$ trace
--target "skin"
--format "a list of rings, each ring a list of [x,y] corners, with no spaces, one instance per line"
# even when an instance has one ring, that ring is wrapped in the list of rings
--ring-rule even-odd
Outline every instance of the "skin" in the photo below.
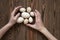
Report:
[[[0,40],[4,34],[16,23],[17,19],[18,18],[20,14],[19,13],[17,14],[15,13],[19,10],[20,7],[21,9],[21,6],[16,7],[13,11],[12,10],[11,16],[9,21],[4,27],[0,29]],[[14,17],[15,14],[17,15],[15,16]]]
[[[31,25],[33,24],[26,24],[26,26],[28,26],[36,30],[37,30],[43,34],[49,39],[47,40],[57,40],[45,27],[41,19],[41,15],[36,9],[34,13],[35,15],[35,24]],[[13,11],[12,10],[11,16],[9,21],[4,27],[0,29],[0,40],[4,34],[16,23],[17,19],[18,18],[20,14],[19,13],[15,16],[14,17],[15,13],[19,10],[20,7],[21,9],[21,6],[16,7]]]
[[[40,15],[39,11],[35,10],[34,14],[35,12],[35,24],[31,25],[33,24],[25,24],[28,26],[32,28],[37,30],[43,34],[49,39],[47,40],[57,40],[45,27],[43,23],[41,17],[41,13]]]

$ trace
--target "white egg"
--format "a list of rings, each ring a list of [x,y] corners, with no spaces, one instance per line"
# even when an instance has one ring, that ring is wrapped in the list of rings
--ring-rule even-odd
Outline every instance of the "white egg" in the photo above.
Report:
[[[30,16],[30,14],[26,12],[24,12],[20,15],[24,18],[29,18]]]
[[[19,17],[17,20],[17,23],[21,23],[25,20],[24,19],[23,17]]]
[[[30,14],[33,18],[34,16],[34,12],[30,12]]]
[[[33,18],[31,16],[29,19],[29,23],[32,23],[33,22]]]
[[[25,19],[24,22],[24,24],[27,24],[28,23],[28,19]]]
[[[25,12],[27,10],[24,8],[20,8],[20,12]]]
[[[27,7],[27,12],[31,12],[32,8],[31,10],[31,7]]]

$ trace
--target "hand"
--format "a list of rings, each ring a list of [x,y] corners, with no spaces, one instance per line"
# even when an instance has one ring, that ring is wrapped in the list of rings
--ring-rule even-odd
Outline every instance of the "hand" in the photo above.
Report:
[[[41,29],[45,28],[42,21],[41,16],[41,15],[36,9],[34,13],[35,13],[35,24],[25,24],[28,26],[34,29],[39,30],[43,30]]]
[[[35,24],[25,24],[28,26],[32,28],[37,30],[45,35],[48,39],[49,40],[58,40],[45,28],[43,23],[41,19],[41,15],[36,9],[35,11]]]
[[[8,23],[8,24],[13,25],[16,23],[17,19],[20,15],[20,13],[16,14],[16,13],[19,9],[20,8],[22,7],[20,6],[17,7],[12,11],[10,19]],[[17,14],[16,15],[16,16],[13,15]]]

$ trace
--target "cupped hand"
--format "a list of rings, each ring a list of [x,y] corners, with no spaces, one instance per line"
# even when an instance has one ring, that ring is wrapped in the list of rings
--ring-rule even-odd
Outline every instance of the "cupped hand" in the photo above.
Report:
[[[35,10],[34,14],[35,12],[35,24],[25,24],[28,26],[34,29],[38,30],[42,30],[44,27],[44,25],[41,18],[41,13],[40,15],[39,11]]]
[[[19,17],[20,13],[16,14],[17,11],[21,8],[21,6],[16,7],[12,12],[10,17],[10,19],[8,23],[12,25],[14,25],[16,23],[17,19]],[[16,15],[15,14],[16,14]]]

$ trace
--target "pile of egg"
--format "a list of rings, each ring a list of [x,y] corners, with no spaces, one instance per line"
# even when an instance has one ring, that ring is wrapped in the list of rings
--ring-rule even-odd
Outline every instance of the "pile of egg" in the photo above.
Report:
[[[34,22],[33,21],[33,17],[35,16],[33,11],[32,11],[31,7],[27,7],[27,9],[23,8],[21,8],[18,10],[22,13],[20,13],[21,16],[17,19],[17,23],[22,23],[23,22],[25,24]]]

